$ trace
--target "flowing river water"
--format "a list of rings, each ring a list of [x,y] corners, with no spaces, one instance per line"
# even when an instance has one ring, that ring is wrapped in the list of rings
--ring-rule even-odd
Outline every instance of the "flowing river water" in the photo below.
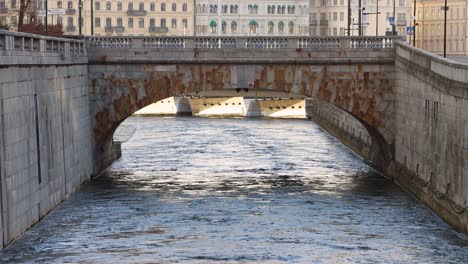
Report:
[[[86,185],[21,237],[8,246],[0,255],[1,263],[286,263],[468,263],[468,238],[448,226],[427,208],[396,185],[379,174],[312,122],[305,120],[240,119],[166,118],[141,118],[131,117],[123,125],[120,133],[125,139],[134,129],[134,135],[122,144],[123,156],[102,176]]]

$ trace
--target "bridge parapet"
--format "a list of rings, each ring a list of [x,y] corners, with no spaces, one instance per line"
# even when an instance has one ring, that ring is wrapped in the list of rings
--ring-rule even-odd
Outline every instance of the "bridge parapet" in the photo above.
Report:
[[[0,65],[42,64],[67,64],[72,63],[66,59],[69,58],[74,60],[78,57],[82,57],[80,61],[73,61],[73,63],[80,62],[86,62],[86,55],[85,42],[81,40],[68,39],[64,38],[50,37],[26,33],[5,31],[6,30],[0,30],[0,53],[3,57],[0,61]]]
[[[363,49],[370,49],[374,48],[385,49],[393,49],[396,43],[403,39],[398,37],[390,36],[366,37],[267,37],[170,37],[132,37],[91,37],[87,38],[89,48],[154,48],[177,49],[191,49],[195,48],[210,49]]]
[[[403,39],[391,36],[389,37],[254,37],[91,37],[87,38],[88,55],[90,64],[136,64],[147,63],[170,64],[199,63],[268,64],[352,64],[356,63],[369,64],[393,64],[395,56],[395,45]]]

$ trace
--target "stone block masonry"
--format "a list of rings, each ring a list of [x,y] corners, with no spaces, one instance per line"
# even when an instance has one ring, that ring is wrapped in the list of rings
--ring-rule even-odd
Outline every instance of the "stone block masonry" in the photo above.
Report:
[[[88,88],[88,70],[86,54],[70,50],[70,46],[81,44],[73,40],[47,39],[32,35],[15,33],[15,35],[0,35],[0,42],[8,45],[0,45],[2,54],[0,61],[0,182],[1,190],[0,247],[4,247],[43,217],[82,185],[92,175],[92,148]],[[37,50],[33,47],[27,49],[24,43],[37,43]],[[48,44],[53,49],[44,50]]]
[[[468,65],[450,61],[421,50],[415,49],[407,44],[399,44],[397,48],[397,55],[395,63],[396,74],[395,101],[395,163],[394,170],[391,174],[399,184],[412,193],[449,223],[464,232],[468,233]]]

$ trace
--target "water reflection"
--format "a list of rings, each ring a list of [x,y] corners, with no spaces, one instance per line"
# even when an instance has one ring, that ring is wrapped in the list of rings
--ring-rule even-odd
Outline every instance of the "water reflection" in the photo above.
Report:
[[[418,262],[461,263],[468,259],[468,239],[452,230],[431,212],[392,183],[378,174],[312,123],[304,120],[218,119],[211,120],[196,118],[130,118],[125,125],[136,128],[134,136],[123,145],[123,157],[104,175],[83,188],[2,253],[0,259],[7,263],[26,263],[30,262],[51,263],[170,263],[234,263],[238,262],[271,263],[285,262],[302,263],[335,263],[350,262],[371,263]]]

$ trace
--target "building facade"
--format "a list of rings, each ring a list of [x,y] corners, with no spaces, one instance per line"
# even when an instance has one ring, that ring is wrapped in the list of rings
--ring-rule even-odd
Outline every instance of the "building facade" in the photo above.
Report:
[[[249,1],[235,0],[200,0],[196,1],[195,16],[195,35],[200,35],[204,36],[215,35],[223,36],[244,35],[279,36],[294,35],[309,35],[309,0],[253,0]]]
[[[390,23],[391,17],[395,17],[394,22],[396,27],[395,30],[398,35],[406,35],[406,27],[410,26],[411,20],[412,0],[361,0],[362,13],[361,17],[362,25],[362,32],[364,36],[370,36],[390,34],[393,30]],[[348,35],[348,0],[310,0],[310,36],[341,36]],[[351,6],[350,35],[353,36],[359,35],[358,31],[359,17],[359,0],[351,0]],[[395,14],[393,14],[394,5],[395,3]]]
[[[194,22],[193,17],[193,1],[189,0],[169,0],[165,1],[145,0],[134,1],[124,0],[95,0],[91,1],[83,1],[82,14],[82,34],[87,35],[91,35],[91,27],[93,27],[94,35],[109,35],[113,36],[128,35],[130,36],[173,35],[181,36],[186,35],[193,35]],[[48,9],[63,9],[65,14],[57,15],[48,15],[48,24],[62,24],[63,28],[64,34],[73,35],[79,34],[79,13],[78,0],[61,1],[48,0]],[[19,0],[0,0],[0,23],[2,21],[14,30],[17,25],[19,4]],[[38,0],[38,22],[45,23],[45,0]],[[91,15],[91,7],[94,11]]]
[[[444,38],[444,16],[445,16],[443,8],[445,0],[418,0],[416,4],[417,16],[417,20],[419,24],[416,28],[416,47],[438,54],[443,54]],[[447,21],[446,52],[448,56],[468,56],[468,44],[467,40],[468,36],[468,19],[467,15],[468,5],[468,1],[464,0],[452,0],[448,2]]]

